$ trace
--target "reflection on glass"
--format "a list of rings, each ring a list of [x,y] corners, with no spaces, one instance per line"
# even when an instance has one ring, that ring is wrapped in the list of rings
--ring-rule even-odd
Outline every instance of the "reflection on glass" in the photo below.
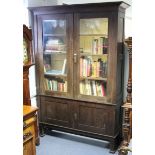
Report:
[[[44,34],[56,34],[54,35],[59,34],[64,34],[65,36],[66,30],[65,32],[66,28],[66,24],[64,20],[44,20],[43,26],[43,30]]]
[[[80,34],[101,34],[108,35],[108,18],[93,18],[89,19],[80,19]]]
[[[63,92],[67,92],[67,65],[66,48],[67,50],[66,43],[66,21],[64,20],[44,20],[43,23],[43,47],[44,53],[43,57],[44,61],[44,74],[45,78],[44,80],[45,86],[45,90]]]
[[[107,78],[107,70],[108,50],[108,18],[92,18],[90,19],[80,19],[80,94],[103,97],[106,96]]]

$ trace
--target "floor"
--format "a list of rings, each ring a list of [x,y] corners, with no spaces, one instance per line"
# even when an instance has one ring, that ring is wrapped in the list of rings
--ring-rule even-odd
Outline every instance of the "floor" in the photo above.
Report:
[[[36,147],[36,149],[37,155],[110,155],[109,150],[108,148],[109,144],[108,142],[94,139],[76,135],[63,133],[63,132],[54,131],[50,134],[52,135],[45,135],[44,137],[40,137],[40,145]],[[116,151],[116,153],[112,155],[114,155],[118,154]]]

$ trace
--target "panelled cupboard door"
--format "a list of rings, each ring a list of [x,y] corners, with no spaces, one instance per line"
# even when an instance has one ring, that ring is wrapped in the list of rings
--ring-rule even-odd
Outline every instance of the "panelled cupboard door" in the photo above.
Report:
[[[74,90],[77,99],[80,99],[90,101],[97,101],[101,102],[106,101],[109,97],[110,95],[108,89],[110,86],[110,74],[109,76],[111,66],[109,64],[110,59],[109,58],[109,53],[111,52],[110,45],[111,41],[110,28],[112,23],[111,22],[111,16],[105,12],[102,13],[83,13],[75,14],[74,19],[74,29],[76,30],[74,34],[75,41],[74,48],[75,48],[74,52],[74,56],[76,56],[77,61],[74,61],[75,67],[77,71],[74,75],[74,81],[76,86]]]
[[[73,89],[72,91],[73,86],[73,82],[72,84],[73,79],[72,74],[73,76],[72,51],[73,45],[72,41],[73,25],[73,18],[72,14],[56,14],[52,15],[48,14],[49,15],[39,15],[38,18],[38,51],[38,61],[39,65],[37,70],[40,76],[40,80],[38,80],[40,88],[40,94],[47,95],[67,97],[72,97]]]
[[[77,111],[78,127],[77,127],[78,129],[94,133],[105,135],[112,135],[114,127],[113,123],[114,115],[115,114],[113,109],[111,107],[111,109],[107,106],[101,104],[97,104],[85,102],[80,102],[76,104],[78,104]]]
[[[41,114],[41,121],[52,124],[57,125],[63,126],[66,127],[71,127],[71,102],[70,102],[66,100],[62,100],[57,98],[57,100],[55,97],[55,99],[48,97],[41,97],[41,105],[42,109]]]

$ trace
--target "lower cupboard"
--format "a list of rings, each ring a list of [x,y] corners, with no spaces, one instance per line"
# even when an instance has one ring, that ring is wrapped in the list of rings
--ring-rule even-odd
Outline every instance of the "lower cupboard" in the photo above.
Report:
[[[45,132],[50,129],[50,130],[54,129],[68,132],[86,136],[92,137],[105,140],[110,141],[110,146],[111,152],[115,152],[114,151],[119,143],[119,139],[121,139],[121,133],[119,133],[120,127],[122,126],[118,126],[118,125],[120,121],[117,116],[120,111],[121,110],[117,109],[116,105],[100,103],[97,103],[81,101],[66,99],[62,98],[64,99],[53,97],[53,98],[46,96],[41,96],[40,101],[40,106],[42,110],[40,112],[40,126],[42,133]]]

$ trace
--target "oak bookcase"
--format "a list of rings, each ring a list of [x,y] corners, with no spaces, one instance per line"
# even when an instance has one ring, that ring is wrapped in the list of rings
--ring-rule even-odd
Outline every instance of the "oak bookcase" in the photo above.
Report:
[[[37,104],[39,108],[39,121],[41,134],[50,130],[54,129],[101,139],[106,140],[110,142],[110,152],[114,152],[119,144],[122,130],[121,127],[122,120],[121,111],[121,106],[123,102],[123,65],[124,61],[123,56],[124,26],[125,9],[130,6],[123,2],[108,2],[106,3],[98,3],[54,6],[38,7],[33,7],[29,8],[31,14],[35,55],[36,71],[37,95]]]

